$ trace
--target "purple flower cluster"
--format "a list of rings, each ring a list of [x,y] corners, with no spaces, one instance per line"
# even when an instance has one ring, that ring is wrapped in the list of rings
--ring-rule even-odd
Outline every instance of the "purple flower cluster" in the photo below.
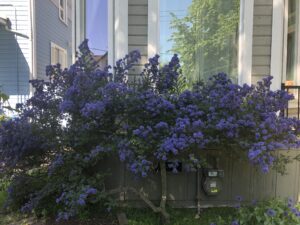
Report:
[[[149,59],[149,63],[145,64],[145,68],[143,72],[141,73],[142,83],[142,87],[147,89],[151,89],[160,93],[178,93],[178,90],[176,88],[179,82],[178,82],[180,75],[180,62],[178,56],[175,54],[172,58],[170,62],[162,67],[160,70],[159,65],[159,55],[154,56],[154,57]]]
[[[294,202],[292,198],[288,198],[288,203],[287,205],[291,213],[295,215],[296,217],[300,218],[300,212],[298,208],[296,207],[296,203]]]
[[[146,177],[148,173],[149,172],[152,165],[152,162],[149,161],[142,157],[138,157],[137,159],[131,162],[129,166],[129,170],[134,174],[141,174],[142,177]]]
[[[0,142],[0,154],[1,170],[8,170],[12,168],[17,168],[21,169],[28,166],[28,160],[31,159],[33,164],[31,165],[38,164],[42,160],[41,156],[48,150],[48,143],[40,133],[40,129],[29,122],[25,119],[16,118],[16,119],[6,121],[1,124],[0,129],[0,135],[1,133]]]
[[[279,116],[278,112],[286,108],[288,101],[293,97],[284,91],[270,91],[271,75],[255,86],[233,84],[226,74],[221,73],[211,77],[208,83],[201,83],[195,86],[193,90],[188,90],[178,94],[171,92],[166,92],[156,89],[159,75],[163,72],[157,66],[158,56],[150,59],[143,74],[147,82],[153,82],[153,86],[147,86],[133,94],[129,102],[125,104],[125,112],[129,112],[123,116],[127,121],[126,132],[133,135],[122,136],[128,147],[127,156],[129,152],[132,157],[141,157],[146,158],[153,162],[162,160],[166,161],[173,158],[180,159],[187,152],[209,148],[223,148],[224,150],[233,148],[248,152],[249,161],[253,164],[260,166],[263,172],[267,172],[277,159],[275,151],[279,149],[286,149],[298,147],[300,143],[297,136],[300,125],[298,120]],[[177,67],[180,63],[175,59],[169,65]],[[125,150],[120,148],[120,156],[124,156]],[[176,89],[175,81],[172,88]]]
[[[65,211],[61,211],[59,212],[57,217],[57,221],[63,220],[67,220],[72,217],[75,216],[80,209],[88,204],[91,198],[91,197],[95,196],[98,192],[98,190],[92,187],[88,186],[87,186],[77,191],[79,192],[70,191],[66,191],[61,193],[61,195],[57,198],[56,199],[56,203],[61,206],[63,204],[66,210]]]

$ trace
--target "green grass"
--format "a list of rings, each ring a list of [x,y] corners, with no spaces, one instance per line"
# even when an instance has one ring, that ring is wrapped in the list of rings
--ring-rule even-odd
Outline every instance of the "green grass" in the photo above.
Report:
[[[199,219],[195,219],[196,211],[195,209],[170,209],[168,210],[171,216],[171,225],[208,225],[212,222],[219,216],[223,218],[229,217],[234,214],[234,209],[230,208],[210,208],[208,209],[204,209],[201,214]],[[129,221],[129,225],[159,225],[159,217],[155,214],[149,210],[135,209],[126,210],[126,214]]]
[[[7,192],[5,191],[0,191],[0,210],[2,208],[4,204],[7,197]]]

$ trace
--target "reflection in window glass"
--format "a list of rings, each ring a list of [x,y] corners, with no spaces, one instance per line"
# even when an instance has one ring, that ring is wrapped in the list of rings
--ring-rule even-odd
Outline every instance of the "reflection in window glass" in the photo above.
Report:
[[[190,83],[201,80],[207,80],[208,77],[219,72],[224,72],[228,74],[236,81],[237,79],[237,58],[239,11],[239,0],[160,0],[160,54],[163,63],[168,62],[174,53],[178,53],[182,63],[183,72],[188,79]]]
[[[89,41],[89,46],[91,50],[95,55],[95,59],[99,62],[99,66],[103,68],[103,67],[107,65],[108,38],[108,0],[86,0],[86,37]]]
[[[286,81],[286,85],[295,85],[298,83],[297,80],[296,72],[297,58],[296,56],[297,52],[296,31],[296,20],[297,4],[298,0],[289,0],[288,3],[288,26],[287,47],[287,54]]]

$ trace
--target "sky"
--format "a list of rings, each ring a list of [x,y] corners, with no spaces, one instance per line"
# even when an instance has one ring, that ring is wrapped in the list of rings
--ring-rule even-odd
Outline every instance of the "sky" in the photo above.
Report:
[[[108,49],[108,0],[86,0],[86,36],[89,40],[89,45],[91,49],[95,54],[100,55],[104,54]],[[180,18],[184,17],[187,13],[188,8],[192,1],[193,0],[160,0],[160,52],[162,61],[168,60],[172,57],[172,53],[167,53],[172,47],[172,42],[169,41],[172,33],[172,29],[170,27],[171,17],[170,13],[172,12]],[[169,3],[172,2],[172,4]]]
[[[182,18],[187,15],[188,9],[192,2],[192,0],[160,0],[160,53],[162,62],[169,61],[173,55],[172,53],[168,53],[168,51],[172,48],[173,42],[169,40],[173,31],[170,26],[171,18],[172,18],[170,13],[174,13],[178,18]]]
[[[97,55],[102,55],[107,51],[108,47],[108,0],[87,0],[86,3],[86,36],[89,40],[89,46],[92,51]]]

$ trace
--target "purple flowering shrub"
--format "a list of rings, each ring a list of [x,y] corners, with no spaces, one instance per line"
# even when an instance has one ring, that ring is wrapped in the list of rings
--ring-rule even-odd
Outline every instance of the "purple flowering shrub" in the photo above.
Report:
[[[271,77],[266,78],[256,86],[238,85],[231,82],[227,75],[222,73],[212,76],[208,82],[195,84],[193,90],[186,90],[178,56],[176,54],[169,63],[163,66],[159,65],[159,56],[150,59],[141,75],[138,83],[132,87],[128,74],[141,57],[138,51],[133,51],[117,62],[113,68],[108,67],[99,71],[85,40],[79,48],[81,53],[76,62],[67,69],[63,69],[58,65],[48,66],[46,70],[47,80],[36,80],[30,81],[36,92],[25,104],[18,106],[19,118],[6,121],[0,125],[0,170],[6,175],[13,175],[9,191],[8,208],[19,208],[24,212],[46,213],[57,214],[59,219],[67,219],[75,216],[92,207],[104,206],[107,193],[104,183],[105,172],[101,166],[107,156],[117,155],[133,174],[144,177],[154,171],[160,170],[162,179],[162,200],[160,208],[148,203],[155,212],[161,212],[167,221],[169,216],[165,210],[166,196],[166,165],[175,173],[180,162],[186,169],[193,169],[201,167],[205,161],[204,153],[211,148],[229,152],[235,156],[247,158],[252,164],[260,166],[263,172],[268,172],[270,167],[279,165],[285,157],[276,154],[276,149],[298,148],[299,120],[279,116],[279,112],[285,109],[292,96],[284,91],[270,91]],[[22,186],[29,186],[19,192]]]
[[[118,75],[119,82],[112,82],[112,75],[107,69],[99,71],[85,40],[80,47],[81,54],[75,64],[67,69],[62,69],[59,64],[46,67],[47,80],[34,80],[30,82],[35,90],[34,94],[26,103],[18,105],[19,117],[0,123],[0,168],[3,176],[12,176],[6,208],[14,210],[18,208],[23,212],[34,212],[38,214],[58,214],[58,219],[65,219],[75,216],[93,205],[100,208],[104,205],[103,196],[104,186],[103,181],[105,172],[100,169],[103,159],[113,149],[111,144],[115,139],[115,132],[119,129],[119,125],[124,106],[124,96],[130,95],[131,91],[127,86],[125,80],[127,70],[131,68],[132,63],[137,61],[140,57],[139,52],[132,52],[117,63],[114,69]]]
[[[150,69],[141,76],[149,75],[145,80],[155,84],[145,86],[133,95],[128,104],[124,136],[119,144],[119,151],[120,159],[128,161],[130,170],[145,177],[148,171],[160,161],[167,161],[176,162],[181,159],[199,166],[196,162],[200,162],[201,158],[194,157],[204,149],[219,149],[224,151],[228,150],[232,154],[238,157],[247,157],[252,164],[260,166],[261,170],[265,173],[269,171],[270,167],[279,165],[282,159],[287,160],[284,156],[278,157],[276,150],[283,149],[298,148],[300,143],[298,137],[300,124],[298,120],[279,116],[279,112],[287,108],[287,102],[294,97],[283,90],[274,91],[270,90],[271,76],[266,78],[256,86],[250,86],[246,85],[240,86],[231,82],[227,75],[222,73],[212,76],[208,82],[195,85],[193,90],[187,90],[180,93],[174,92],[179,73],[175,72],[180,65],[177,56],[174,56],[170,64],[158,70],[157,56],[150,60]],[[155,78],[166,71],[168,66],[168,75],[166,80]],[[169,87],[159,89],[153,87]],[[176,165],[173,169],[176,173]],[[167,85],[173,83],[172,87]]]

